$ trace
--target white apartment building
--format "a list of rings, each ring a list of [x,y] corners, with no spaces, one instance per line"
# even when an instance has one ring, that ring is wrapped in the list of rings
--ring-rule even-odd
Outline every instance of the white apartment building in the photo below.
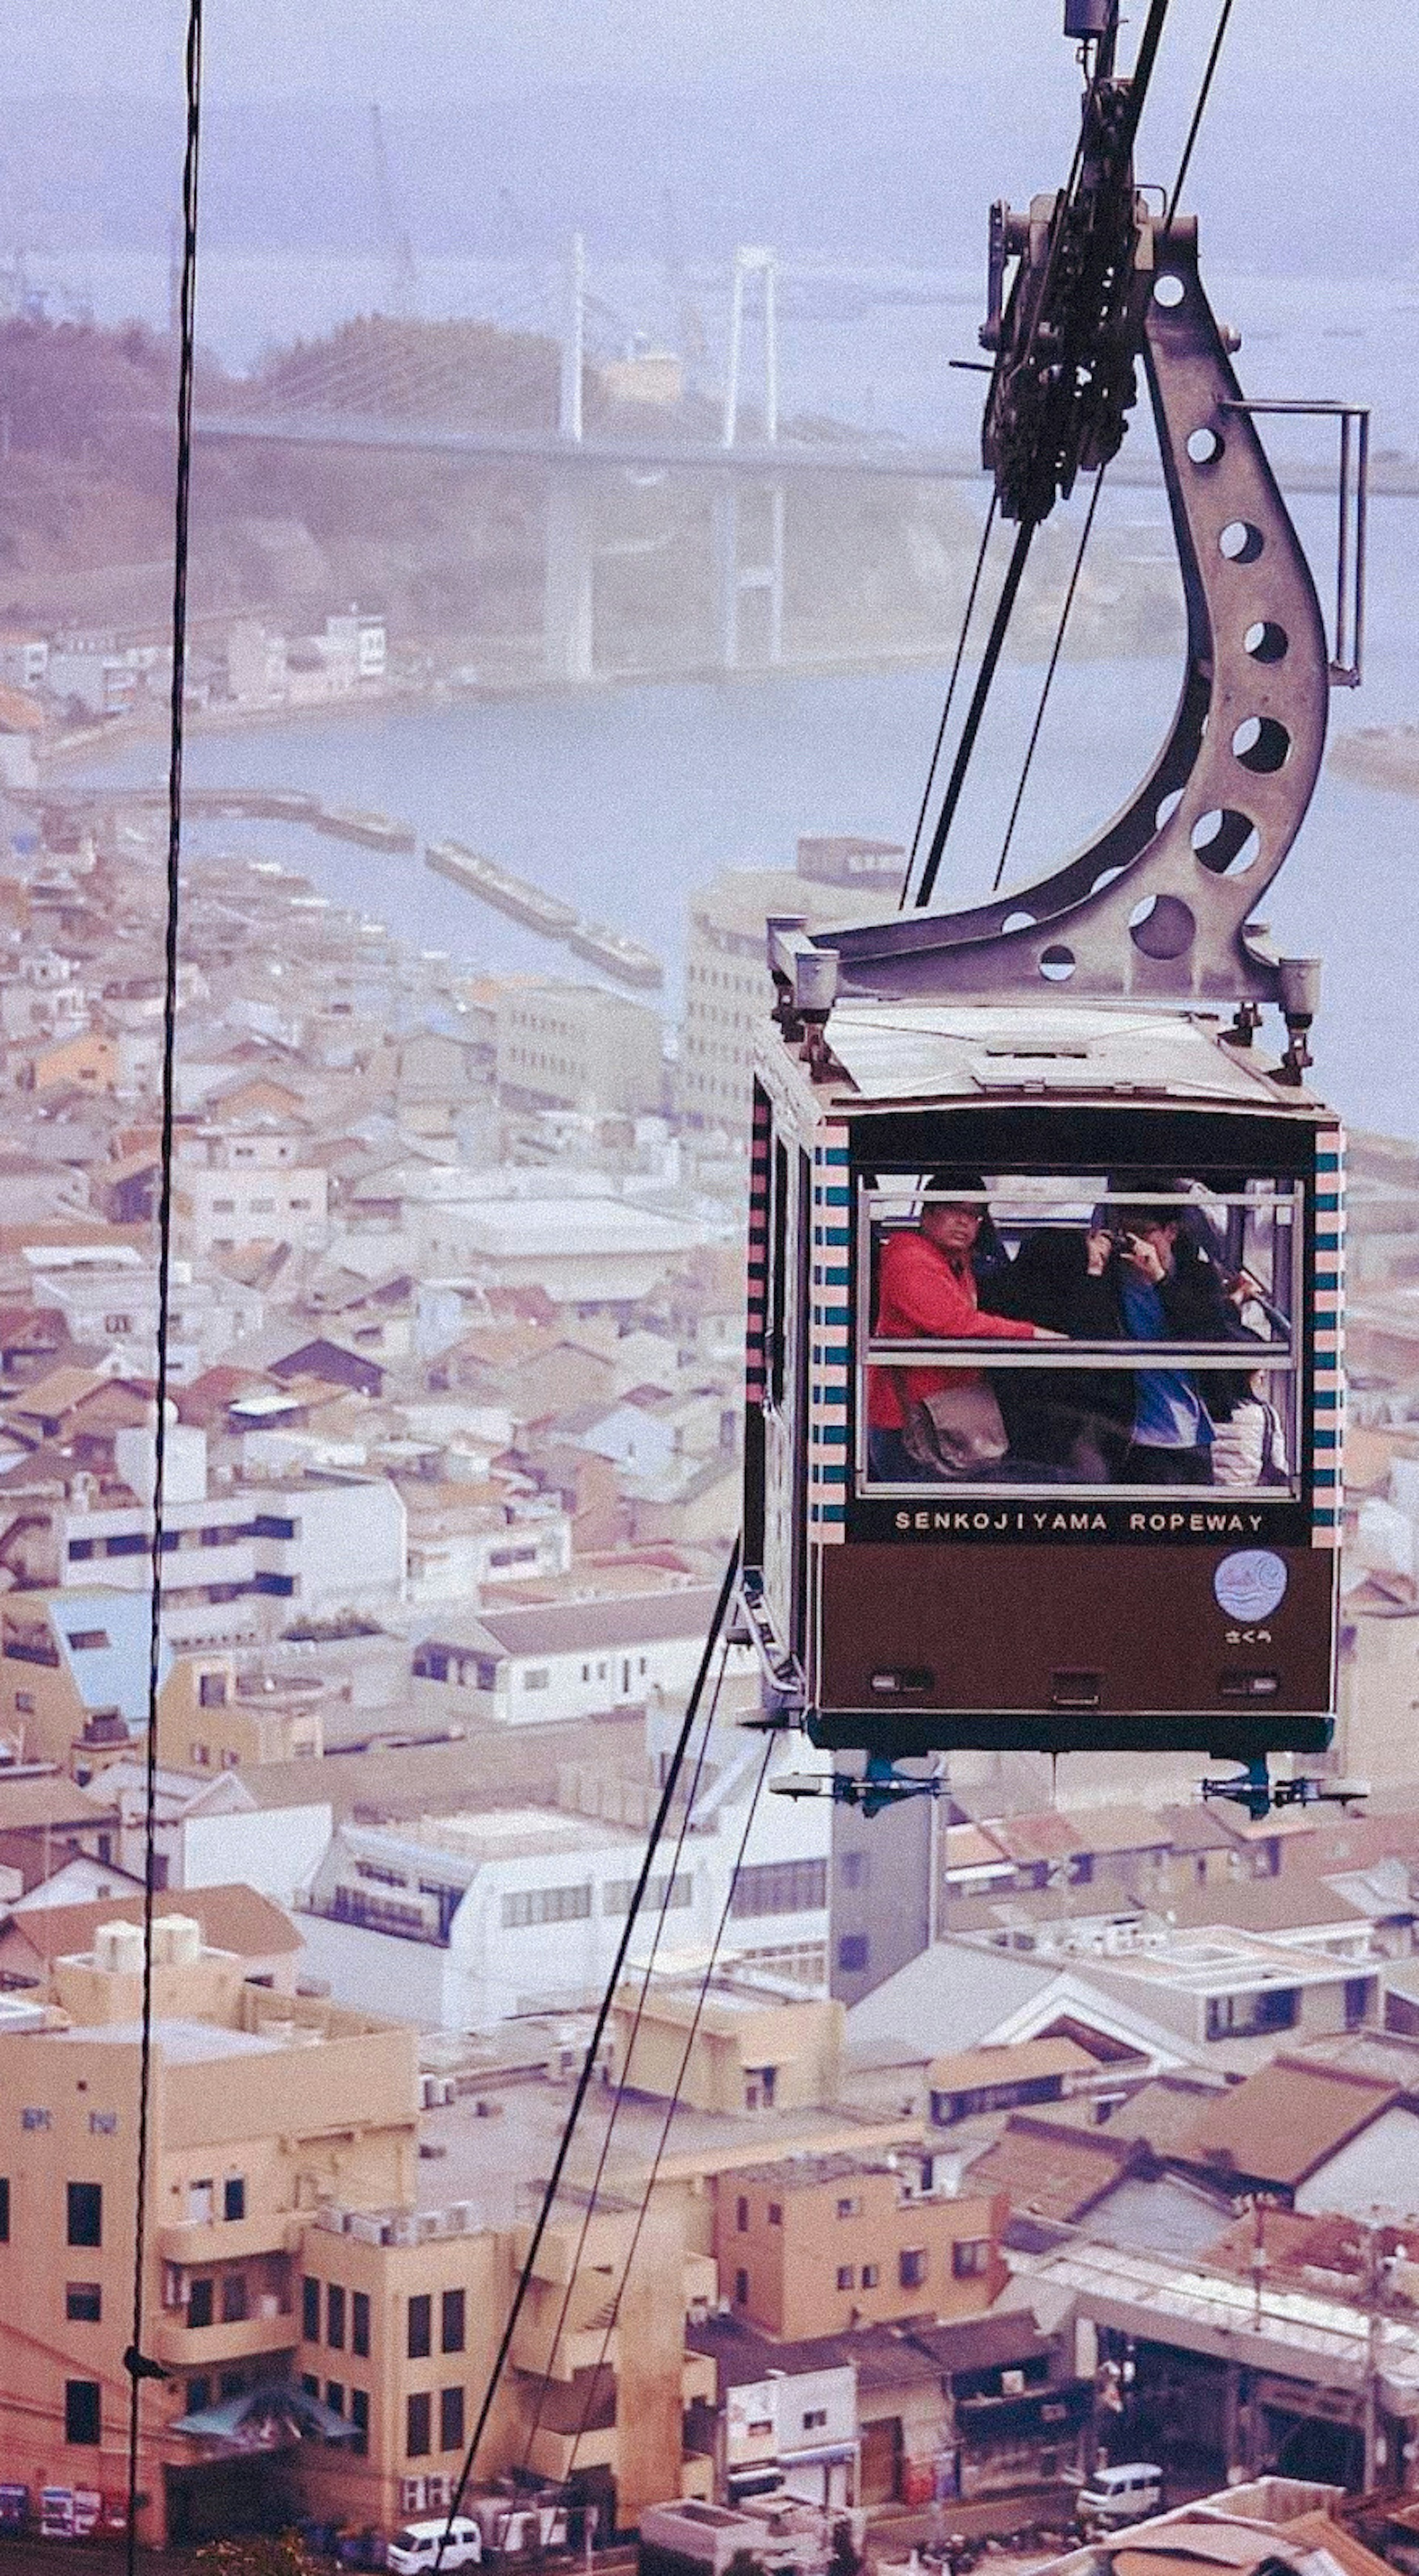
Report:
[[[167,1501],[165,1519],[164,1631],[174,1646],[230,1643],[260,1635],[271,1624],[273,1603],[282,1619],[329,1617],[348,1610],[387,1611],[402,1599],[406,1544],[405,1508],[393,1482],[332,1473],[311,1473],[280,1485],[250,1486]],[[149,1580],[150,1519],[141,1504],[90,1510],[78,1496],[56,1509],[60,1583],[147,1592]]]
[[[711,1588],[697,1586],[642,1595],[498,1608],[414,1634],[411,1703],[422,1717],[438,1712],[450,1722],[520,1726],[577,1719],[620,1707],[683,1703],[701,1658],[715,1599]],[[731,1651],[731,1671],[751,1669],[750,1649]]]
[[[665,1072],[660,1018],[655,1010],[579,982],[507,982],[498,986],[496,1024],[496,1081],[499,1092],[533,1105],[589,1112],[656,1113],[663,1107]]]
[[[387,630],[385,618],[378,613],[363,611],[353,604],[347,611],[327,615],[321,640],[327,660],[352,663],[357,682],[377,683],[385,679],[387,666]]]
[[[724,1130],[735,1138],[747,1134],[753,1047],[774,995],[766,961],[766,925],[769,915],[801,918],[808,928],[877,917],[895,905],[904,855],[886,845],[848,840],[799,841],[799,870],[724,870],[692,901],[686,955],[684,1016],[673,1086],[678,1115],[698,1127]]]
[[[474,1526],[466,1517],[423,1507],[416,1497],[410,1509],[406,1598],[415,1607],[455,1601],[465,1605],[489,1587],[564,1574],[572,1561],[571,1524],[567,1513],[557,1510],[509,1519],[502,1510],[490,1506]]]
[[[323,1168],[239,1157],[234,1150],[223,1153],[220,1161],[200,1166],[184,1158],[178,1178],[178,1213],[183,1235],[197,1256],[231,1250],[258,1242],[285,1243],[305,1251],[322,1251],[329,1241],[328,1178]],[[258,1140],[241,1138],[240,1143],[254,1146]]]
[[[0,680],[7,686],[30,690],[41,688],[46,682],[50,649],[47,637],[12,629],[0,635]]]
[[[330,1980],[335,1997],[435,2028],[486,2028],[513,2013],[576,2009],[600,1997],[614,1964],[646,1846],[643,1829],[552,1808],[517,1807],[464,1813],[384,1826],[341,1824],[313,1880],[302,1920],[307,1971]],[[720,1954],[800,1992],[826,1989],[829,1804],[760,1796],[747,1846],[743,1832],[763,1753],[758,1740],[731,1736],[722,1768],[695,1799],[693,1827],[676,1851],[673,1831],[664,1844],[631,1947],[631,1961],[703,1958],[724,1927]]]

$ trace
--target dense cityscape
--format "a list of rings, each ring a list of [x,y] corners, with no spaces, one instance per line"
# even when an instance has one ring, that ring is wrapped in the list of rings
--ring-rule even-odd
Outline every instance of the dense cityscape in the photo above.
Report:
[[[988,560],[973,443],[784,396],[775,315],[872,326],[962,299],[906,270],[890,286],[743,245],[695,270],[662,192],[662,309],[654,329],[612,311],[578,231],[523,310],[425,320],[426,284],[379,106],[357,106],[380,308],[266,338],[249,364],[181,339],[183,275],[171,235],[168,325],[66,317],[0,257],[0,2570],[145,2564],[155,2576],[581,2565],[588,2576],[1419,2576],[1419,1147],[1386,1105],[1413,1093],[1388,1043],[1411,1023],[1402,915],[1367,1049],[1385,1107],[1351,1122],[1343,1336],[1333,1271],[1305,1341],[1240,1265],[1228,1291],[1292,1368],[1281,1464],[1231,1481],[1275,1511],[1341,1481],[1300,1454],[1307,1406],[1345,1414],[1334,1741],[1208,1797],[1184,1751],[957,1749],[865,1779],[778,1722],[794,1706],[759,1590],[732,1591],[767,1379],[799,1382],[800,1508],[830,1485],[904,1500],[873,1446],[888,1220],[869,1213],[849,1272],[845,1176],[803,1158],[798,1216],[762,1172],[784,1148],[751,1077],[770,1018],[812,1084],[830,1067],[829,1015],[770,977],[765,933],[878,923],[904,902],[918,840],[836,773],[785,829],[720,823],[721,778],[666,872],[654,780],[638,838],[611,859],[584,827],[626,738],[596,710],[688,683],[733,701],[746,745],[777,688],[915,669],[934,683]],[[1151,452],[1127,451],[1093,557],[1052,527],[1031,564],[1009,656],[1017,717],[1048,665],[992,895],[999,890],[1057,662],[1092,666],[1101,704],[1184,646],[1201,670],[1197,595],[1179,588]],[[1396,648],[1394,582],[1370,722],[1347,722],[1322,783],[1327,831],[1388,800],[1402,834],[1418,771],[1407,633]],[[499,710],[545,712],[546,741],[575,708],[586,807],[566,811],[514,739],[506,766],[543,839],[488,830]],[[171,401],[179,348],[196,364],[189,621],[173,646]],[[1361,666],[1363,498],[1343,483],[1331,680]],[[896,1150],[896,1238],[934,1194],[993,1230],[984,1182]],[[1109,805],[1090,741],[1039,780],[1025,835]],[[1302,1206],[1264,1175],[1214,1184],[1241,1242]],[[1155,1005],[1180,949],[1154,895],[1127,917]],[[1219,810],[1200,870],[1243,873],[1261,845],[1248,813]],[[1241,797],[1292,751],[1273,714],[1233,738]],[[971,1080],[1045,1093],[1039,1032]],[[1183,451],[1200,473],[1241,447],[1243,397]],[[532,268],[524,210],[501,188],[503,271]],[[1067,0],[1066,27],[1108,51],[1111,0]],[[766,1506],[801,1611],[808,1541]],[[1218,1040],[1258,1085],[1257,1005]],[[1378,491],[1413,500],[1403,439],[1377,449]],[[1054,1713],[1098,1714],[1098,1677],[1070,1668]],[[1297,639],[1247,630],[1260,692]],[[406,801],[386,812],[361,747],[380,742]],[[1088,1240],[1129,1218],[1110,1163]],[[170,841],[169,726],[191,762]],[[1060,1209],[1108,1159],[1082,1153],[1055,1188]],[[1266,551],[1248,520],[1215,550],[1250,565]],[[1314,1007],[1285,1016],[1298,1089]],[[615,151],[590,140],[584,185],[605,190]]]

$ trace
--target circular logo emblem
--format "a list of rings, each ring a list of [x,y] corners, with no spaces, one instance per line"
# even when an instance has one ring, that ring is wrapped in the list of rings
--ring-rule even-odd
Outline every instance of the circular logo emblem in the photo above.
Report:
[[[1216,1568],[1213,1581],[1216,1600],[1226,1615],[1251,1625],[1268,1618],[1282,1602],[1288,1587],[1288,1570],[1282,1558],[1270,1550],[1242,1550],[1229,1553]]]

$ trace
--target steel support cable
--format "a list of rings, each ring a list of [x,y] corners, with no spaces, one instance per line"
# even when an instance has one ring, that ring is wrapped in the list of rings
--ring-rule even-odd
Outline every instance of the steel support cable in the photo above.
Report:
[[[574,2472],[577,2452],[586,2433],[600,2378],[608,2357],[611,2338],[617,2328],[621,2307],[679,2101],[681,2091],[732,1910],[737,1877],[744,1860],[774,1748],[774,1735],[768,1734],[714,1938],[704,1970],[634,2224],[630,2243],[596,2363],[588,2375],[587,2393],[571,2452],[571,2465]]]
[[[1107,467],[1100,466],[1092,488],[1077,550],[1065,593],[1031,731],[992,883],[992,894],[1000,888],[1067,629]]]
[[[998,493],[993,490],[968,592],[962,622],[948,679],[947,689],[914,828],[898,901],[898,911],[906,909],[922,833],[939,763],[998,506]]]
[[[727,1639],[721,1647],[720,1662],[667,1875],[664,1899],[655,1911],[655,1927],[631,2022],[624,2059],[587,2194],[575,2248],[540,2383],[532,2424],[523,2448],[522,2471],[529,2470],[556,2356],[559,2352],[593,2217],[598,2203],[611,2143],[626,2093],[626,2072],[633,2058],[673,1890],[699,1788],[725,1676],[729,1649]]]
[[[1221,9],[1178,169],[1167,204],[1163,228],[1165,232],[1171,228],[1206,108],[1228,28],[1234,0],[1222,0]]]
[[[123,2361],[129,2376],[126,2561],[129,2576],[135,2576],[141,2392],[144,2379],[165,2375],[143,2352],[152,2068],[153,1964],[159,1701],[165,1507],[166,1417],[169,1371],[175,1105],[175,1050],[179,957],[180,863],[198,230],[198,192],[201,103],[202,0],[188,0],[185,64],[186,123],[182,188],[183,245],[180,281],[172,613],[172,642],[162,1037],[154,1447],[144,1793],[143,1957],[140,2020],[131,2339]]]
[[[628,1912],[540,2204],[455,2489],[442,2530],[434,2564],[434,2576],[440,2576],[451,2525],[460,2508],[492,2412],[572,2144],[657,1853],[687,1753],[716,1646],[729,1611],[740,1565],[742,1538],[736,1537],[725,1571],[680,1730],[655,1811]]]
[[[1037,524],[1032,518],[1020,522],[951,771],[916,898],[918,909],[929,904],[964,786],[979,729],[997,669]]]

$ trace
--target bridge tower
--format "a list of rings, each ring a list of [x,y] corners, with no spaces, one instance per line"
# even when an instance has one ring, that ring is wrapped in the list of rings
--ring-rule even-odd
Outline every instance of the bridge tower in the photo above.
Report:
[[[722,668],[735,671],[747,661],[780,664],[783,647],[785,497],[783,477],[772,474],[749,482],[740,469],[719,478],[714,500],[718,656]],[[751,290],[757,285],[762,367],[762,445],[774,448],[778,439],[778,378],[776,254],[768,247],[740,246],[735,255],[721,444],[727,452],[738,447],[743,363]],[[763,596],[767,603],[767,620],[760,622],[760,639],[746,651],[742,610],[747,596]]]

